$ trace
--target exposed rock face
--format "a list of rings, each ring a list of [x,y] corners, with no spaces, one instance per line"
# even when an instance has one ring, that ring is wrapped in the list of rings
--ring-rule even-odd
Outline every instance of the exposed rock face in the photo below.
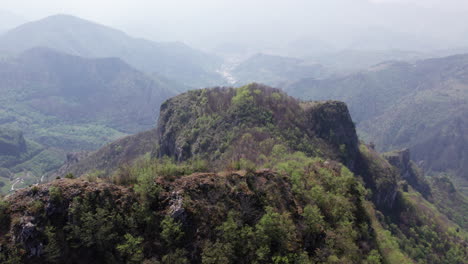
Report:
[[[417,162],[428,172],[441,173],[448,172],[466,181],[468,176],[468,57],[465,53],[448,57],[428,59],[410,63],[406,62],[387,62],[374,66],[368,70],[356,72],[345,76],[340,76],[317,80],[313,78],[304,79],[290,85],[286,88],[289,94],[304,99],[332,99],[346,102],[361,134],[368,141],[374,141],[378,151],[390,151],[395,149],[410,148],[413,160]]]
[[[359,154],[358,143],[358,139],[353,121],[352,120],[347,107],[345,103],[336,101],[327,101],[323,102],[314,103],[306,108],[306,113],[310,128],[315,134],[334,145],[343,157],[347,166],[354,171],[355,167],[355,162]]]
[[[187,160],[195,156],[210,160],[227,160],[237,158],[257,159],[262,153],[259,143],[269,140],[275,144],[285,144],[292,150],[302,151],[308,154],[338,160],[354,171],[359,157],[358,141],[354,125],[345,103],[334,101],[312,102],[302,102],[288,96],[280,90],[257,84],[253,84],[239,90],[248,92],[244,99],[238,89],[231,88],[218,88],[190,91],[172,98],[162,104],[157,128],[146,132],[124,138],[108,145],[86,157],[73,155],[68,157],[69,162],[52,177],[63,176],[70,172],[78,176],[88,172],[99,170],[108,175],[120,165],[129,163],[136,158],[149,152],[158,157],[168,156],[179,161]],[[268,147],[271,151],[272,144]]]
[[[183,223],[185,222],[186,218],[185,210],[183,206],[183,198],[181,194],[181,191],[174,191],[176,192],[172,192],[169,210],[169,215],[173,218],[179,220]]]
[[[362,176],[367,187],[371,189],[373,193],[373,200],[379,209],[389,211],[393,210],[399,193],[398,183],[400,176],[394,167],[377,152],[373,149],[362,144],[360,146],[360,153],[359,158],[357,161],[357,165],[356,174]]]
[[[224,169],[229,162],[244,159],[251,160],[261,166],[262,160],[258,157],[270,155],[274,145],[281,144],[293,151],[301,151],[310,156],[316,156],[341,162],[357,175],[364,179],[368,188],[372,188],[377,204],[391,208],[398,191],[397,174],[385,160],[373,167],[368,163],[382,158],[373,149],[367,160],[361,152],[354,125],[346,104],[337,101],[303,102],[288,96],[280,90],[257,84],[253,84],[240,88],[216,88],[190,91],[172,98],[162,104],[157,128],[153,130],[119,140],[92,154],[76,164],[71,165],[67,171],[72,172],[77,176],[95,170],[104,171],[107,175],[120,166],[150,151],[157,157],[168,156],[180,162],[196,157],[208,160],[215,169]]]
[[[22,246],[26,252],[27,261],[23,263],[47,263],[42,260],[45,254],[44,225],[48,222],[61,227],[70,219],[71,214],[70,209],[74,199],[86,195],[99,195],[104,192],[120,202],[124,203],[132,199],[126,188],[106,183],[93,183],[80,180],[61,179],[47,184],[38,185],[34,187],[22,189],[7,197],[6,200],[11,204],[10,213],[11,219],[20,219],[17,223],[11,223],[11,227],[8,235],[12,237],[12,242]],[[35,203],[39,203],[44,205],[42,209],[35,212],[25,209]],[[59,190],[59,196],[54,198],[51,192],[51,186]],[[60,263],[85,263],[74,260],[68,260]],[[7,235],[3,233],[1,236]]]
[[[35,222],[35,218],[32,216],[25,216],[21,218],[20,224],[18,228],[17,234],[14,238],[15,241],[22,244],[28,252],[30,257],[34,257],[39,256],[43,253],[43,246],[40,239],[41,233],[37,228],[37,226]]]
[[[341,162],[357,175],[363,177],[368,188],[373,189],[376,205],[391,209],[398,194],[398,173],[373,150],[368,150],[368,158],[361,152],[355,126],[345,103],[336,101],[302,102],[288,96],[279,90],[257,84],[252,84],[238,89],[226,88],[217,88],[193,91],[171,98],[162,105],[157,130],[159,148],[155,154],[159,157],[168,156],[180,161],[196,156],[213,161],[245,158],[253,160],[262,155],[270,155],[263,152],[267,144],[283,144],[295,151],[301,151],[312,156],[318,156]]]
[[[405,149],[384,154],[384,156],[392,166],[396,167],[402,179],[406,180],[410,185],[421,193],[426,197],[429,197],[431,194],[430,186],[426,181],[423,174],[420,170],[411,160],[410,149]]]
[[[425,215],[419,216],[418,207],[410,207],[398,184],[401,177],[409,181],[419,178],[406,150],[389,155],[389,162],[371,148],[359,143],[353,124],[345,104],[338,102],[300,102],[278,90],[254,84],[238,89],[223,88],[193,91],[178,96],[163,104],[158,128],[113,143],[83,159],[78,155],[69,155],[70,168],[83,169],[111,169],[148,151],[159,157],[167,155],[179,161],[190,160],[180,165],[181,173],[169,162],[165,164],[152,161],[137,163],[126,187],[99,180],[63,179],[19,191],[6,198],[6,205],[0,204],[0,212],[7,216],[3,230],[0,225],[0,244],[8,247],[7,254],[15,254],[14,248],[22,248],[22,261],[36,264],[49,263],[51,249],[57,248],[59,263],[128,263],[130,256],[137,263],[155,262],[172,263],[172,253],[180,251],[181,262],[204,263],[218,243],[229,244],[236,239],[231,263],[274,263],[279,251],[293,257],[298,251],[314,258],[313,263],[326,263],[337,253],[350,251],[350,259],[342,258],[341,263],[364,263],[367,255],[382,249],[375,237],[375,224],[368,216],[374,215],[372,206],[382,212],[383,225],[379,229],[388,230],[388,226],[400,233],[426,226],[436,230]],[[185,165],[197,162],[196,157],[213,162],[225,162],[234,159],[248,158],[248,162],[271,165],[270,169],[255,170],[251,167],[242,170],[212,166],[217,173],[191,173],[208,169],[192,169]],[[451,246],[443,236],[436,249],[428,248],[440,255]],[[366,199],[368,194],[361,182],[360,178],[372,192],[371,202]],[[265,248],[270,251],[268,259],[258,258]],[[223,244],[220,248],[221,255],[228,255]],[[131,256],[121,248],[132,248]],[[338,251],[327,247],[335,244],[339,246]],[[159,148],[153,147],[156,138],[159,142]],[[2,237],[11,237],[15,239],[6,241]],[[266,162],[256,158],[263,155]]]
[[[171,98],[162,105],[157,130],[159,149],[155,155],[160,157],[168,156],[180,161],[189,159],[194,156],[201,156],[213,160],[231,158],[240,152],[245,156],[246,148],[255,149],[255,142],[260,142],[270,138],[280,143],[288,145],[291,149],[305,152],[314,155],[321,155],[325,157],[340,161],[354,170],[356,159],[358,155],[358,141],[354,125],[345,103],[335,101],[313,102],[301,102],[276,89],[257,84],[252,84],[238,89],[228,88],[218,88],[193,91]],[[253,137],[252,142],[245,142],[247,137]],[[242,144],[246,147],[241,150]]]
[[[408,180],[413,176],[411,171],[410,164],[410,153],[409,149],[404,149],[402,150],[393,152],[383,156],[388,160],[390,164],[398,168],[403,179],[407,179]]]

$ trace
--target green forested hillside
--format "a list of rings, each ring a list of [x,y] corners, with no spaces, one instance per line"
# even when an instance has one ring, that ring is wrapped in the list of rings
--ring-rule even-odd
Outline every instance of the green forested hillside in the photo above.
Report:
[[[424,60],[413,63],[390,62],[377,65],[365,71],[338,78],[322,80],[303,80],[292,85],[287,89],[291,94],[302,98],[313,99],[327,98],[345,101],[349,105],[352,117],[357,123],[358,130],[364,139],[375,142],[378,149],[385,151],[407,147],[411,149],[414,159],[428,172],[439,173],[443,172],[452,174],[466,180],[467,174],[467,144],[468,82],[468,55],[457,55],[445,58]]]
[[[21,261],[27,263],[79,263],[94,262],[125,263],[410,263],[463,263],[466,258],[466,230],[451,221],[433,204],[416,190],[417,186],[393,160],[408,160],[389,158],[390,163],[371,148],[358,142],[354,126],[345,104],[338,102],[301,102],[276,89],[254,84],[237,89],[221,88],[192,91],[173,98],[163,104],[157,129],[110,145],[80,162],[90,170],[73,175],[64,170],[66,178],[19,191],[1,203],[2,241],[3,248],[0,257],[3,261]],[[142,155],[152,148],[152,154],[135,159],[139,142],[147,141],[158,145],[141,151]],[[122,160],[120,153],[131,153],[127,165],[115,167],[114,160]],[[106,162],[111,169],[97,174],[92,166],[105,166]],[[115,152],[120,145],[122,152]]]
[[[68,55],[44,48],[35,48],[22,53],[17,57],[0,60],[0,147],[0,167],[10,171],[9,176],[1,180],[4,184],[1,193],[9,192],[13,183],[16,189],[39,181],[44,174],[61,166],[65,159],[65,153],[71,151],[94,150],[109,142],[131,133],[135,133],[154,127],[160,104],[175,93],[172,89],[174,84],[155,76],[149,77],[116,58],[90,59]]]
[[[69,150],[84,149],[94,149],[109,141],[114,140],[128,133],[134,133],[154,126],[159,104],[174,93],[163,81],[157,82],[134,69],[118,59],[87,59],[63,54],[48,49],[36,48],[23,53],[19,57],[0,62],[0,90],[2,94],[0,98],[0,124],[22,130],[26,136],[40,143]]]

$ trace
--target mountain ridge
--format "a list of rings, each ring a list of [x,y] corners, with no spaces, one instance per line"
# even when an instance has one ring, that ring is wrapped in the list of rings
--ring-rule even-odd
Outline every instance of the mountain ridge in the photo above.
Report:
[[[465,125],[468,97],[468,54],[463,54],[440,58],[428,59],[411,63],[399,62],[391,62],[381,63],[366,70],[340,77],[321,80],[302,80],[290,86],[285,90],[298,97],[319,99],[328,98],[345,101],[349,105],[352,116],[357,123],[359,133],[367,142],[374,141],[379,151],[387,151],[403,148],[411,148],[414,160],[422,165],[426,171],[435,173],[448,172],[462,178],[468,176],[464,172],[466,140],[462,131],[466,130]],[[439,160],[436,153],[442,154],[443,158]]]
[[[191,91],[172,98],[163,103],[157,128],[113,143],[74,164],[79,168],[94,160],[97,165],[106,164],[115,170],[107,174],[94,171],[71,173],[64,170],[65,178],[18,191],[0,202],[0,242],[2,246],[0,260],[17,260],[27,263],[68,262],[77,263],[110,260],[114,263],[160,262],[165,263],[218,263],[220,259],[227,263],[327,263],[412,263],[425,262],[462,264],[468,253],[463,229],[449,219],[419,193],[413,175],[405,176],[410,157],[404,153],[390,161],[402,168],[396,168],[369,146],[360,143],[346,105],[336,101],[306,102],[295,99],[276,89],[257,84],[251,84],[238,88],[215,88]],[[444,197],[448,185],[440,184],[434,197]],[[121,164],[126,155],[134,162]],[[454,208],[450,205],[444,208],[447,213]],[[8,236],[14,240],[3,240]]]
[[[149,74],[155,72],[171,79],[177,79],[185,84],[194,85],[209,85],[210,80],[217,80],[218,76],[214,72],[221,62],[215,57],[189,47],[179,42],[173,43],[160,43],[142,39],[134,38],[121,31],[70,15],[56,15],[32,22],[27,23],[0,35],[0,50],[14,54],[20,53],[33,47],[42,46],[54,49],[65,53],[87,57],[119,57],[134,67]]]

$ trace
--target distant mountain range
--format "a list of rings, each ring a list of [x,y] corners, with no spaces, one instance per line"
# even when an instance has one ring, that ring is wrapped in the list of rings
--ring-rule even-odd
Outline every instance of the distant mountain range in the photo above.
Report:
[[[305,60],[317,63],[323,65],[331,71],[335,73],[349,73],[354,72],[368,68],[386,61],[397,61],[412,62],[427,58],[436,57],[440,54],[436,54],[404,50],[395,50],[397,49],[383,50],[348,49],[335,52],[329,52],[306,57]]]
[[[317,78],[322,78],[328,74],[327,70],[321,65],[307,62],[301,59],[263,54],[259,53],[259,54],[254,55],[237,65],[229,72],[235,82],[236,85],[241,85],[253,82],[258,82],[279,87],[284,86],[286,83],[301,79],[310,77]]]
[[[397,50],[378,51],[360,50],[347,50],[331,54],[318,54],[305,58],[297,58],[260,54],[227,65],[221,58],[189,47],[181,43],[160,43],[132,37],[121,31],[68,15],[56,15],[19,26],[0,36],[0,79],[0,125],[23,131],[27,139],[49,147],[54,147],[64,150],[93,150],[105,143],[131,133],[136,133],[154,127],[160,104],[169,97],[195,87],[229,84],[239,85],[257,82],[284,88],[292,95],[300,98],[325,100],[334,99],[347,102],[361,135],[365,140],[375,142],[379,150],[385,151],[406,147],[410,147],[415,160],[420,162],[426,170],[434,172],[448,172],[466,178],[466,118],[467,84],[466,75],[467,56],[461,55],[438,59],[420,60],[427,57],[447,54],[451,51],[428,53]],[[325,44],[310,37],[290,44],[301,49],[301,54],[307,54],[307,47],[315,43],[327,51]],[[239,51],[239,46],[230,49]]]
[[[400,62],[389,62],[376,65],[364,71],[342,77],[321,80],[309,79],[304,79],[289,86],[286,90],[298,97],[317,100],[322,99],[344,100],[348,105],[362,137],[369,141],[374,141],[378,149],[384,151],[406,147],[411,149],[415,160],[420,162],[426,170],[436,172],[450,172],[468,180],[468,114],[468,55],[457,55],[444,58],[423,60],[412,63]]]
[[[468,255],[466,237],[468,203],[463,194],[468,191],[468,54],[436,59],[420,60],[425,54],[402,51],[346,51],[327,57],[304,59],[258,54],[230,65],[218,57],[191,48],[181,43],[159,43],[131,37],[120,31],[71,16],[57,15],[16,27],[0,37],[0,263],[386,263],[465,263]],[[302,54],[308,54],[307,47],[315,42],[313,38],[292,44]],[[371,47],[383,44],[394,36],[381,31],[376,43],[363,42]],[[254,81],[282,87],[289,92],[254,82],[238,88],[218,86],[226,83],[245,84]],[[219,54],[234,54],[243,49],[235,46],[222,48]],[[192,88],[214,84],[218,87],[185,91]],[[328,49],[326,44],[317,43],[315,50]]]
[[[151,78],[117,58],[89,59],[60,53],[53,50],[42,48],[35,48],[25,52],[16,58],[0,61],[0,91],[2,95],[0,99],[0,124],[5,125],[23,130],[27,136],[44,144],[69,149],[93,149],[105,142],[128,133],[134,133],[154,126],[160,105],[163,101],[174,94],[170,87],[162,80],[157,81],[155,77]]]
[[[47,48],[33,48],[11,58],[0,60],[0,125],[0,173],[0,193],[37,183],[42,176],[59,167],[65,160],[66,152],[73,151],[93,150],[109,142],[131,133],[139,132],[155,126],[160,104],[165,100],[185,88],[181,85],[155,75],[150,77],[132,67],[119,58],[88,58],[71,55]]]
[[[156,42],[132,37],[121,31],[72,16],[66,15],[55,15],[36,21],[24,24],[0,36],[0,52],[11,54],[18,54],[34,47],[47,47],[55,50],[73,55],[85,57],[118,57],[139,70],[149,73],[156,73],[178,81],[193,87],[212,85],[222,78],[215,71],[222,62],[219,58],[191,48],[182,43],[176,42]]]

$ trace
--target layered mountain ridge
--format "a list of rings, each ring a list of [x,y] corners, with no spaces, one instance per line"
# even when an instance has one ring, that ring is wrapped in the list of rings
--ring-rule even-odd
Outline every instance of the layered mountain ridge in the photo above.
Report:
[[[69,55],[46,48],[32,48],[15,57],[0,60],[0,93],[0,131],[10,131],[3,134],[0,146],[0,168],[7,170],[9,176],[1,179],[0,194],[39,182],[44,179],[46,174],[59,167],[65,160],[65,153],[71,151],[94,150],[109,142],[129,134],[138,132],[154,127],[160,104],[175,93],[172,89],[178,87],[171,82],[153,77],[149,77],[117,58],[104,58],[92,59]],[[21,137],[25,144],[18,143]]]
[[[0,35],[0,52],[15,55],[35,47],[45,47],[72,55],[90,58],[117,57],[136,68],[147,73],[156,73],[189,85],[200,86],[211,85],[210,81],[221,79],[214,71],[222,62],[216,57],[191,48],[182,43],[162,43],[130,37],[124,32],[69,15],[55,15],[36,21],[27,23]]]
[[[468,55],[456,55],[451,57],[423,60],[412,63],[398,62],[387,62],[379,64],[364,71],[342,77],[319,80],[306,79],[298,82],[285,89],[292,94],[305,99],[309,98],[342,100],[349,105],[351,114],[356,122],[359,133],[369,142],[373,141],[376,145],[378,150],[389,151],[396,149],[409,148],[415,161],[423,167],[427,172],[438,173],[450,173],[455,175],[459,178],[466,178],[466,135],[466,119],[468,96]]]
[[[116,134],[121,133],[134,133],[151,127],[155,121],[155,116],[158,110],[156,106],[174,94],[163,81],[156,81],[129,66],[121,60],[116,58],[100,59],[88,59],[68,55],[44,48],[35,48],[24,53],[16,58],[0,62],[0,75],[3,81],[0,88],[3,94],[2,100],[0,123],[7,126],[19,128],[33,139],[49,145],[61,147],[67,145],[68,149],[73,149],[74,145],[88,144],[91,149],[95,147],[94,142],[73,142],[73,138],[66,144],[62,142],[55,142],[51,132],[55,130],[55,134],[60,137],[60,127],[67,125],[72,126],[78,124],[95,124],[112,128]],[[43,136],[39,133],[48,125],[50,130],[48,135]]]
[[[468,254],[463,229],[443,215],[417,191],[418,186],[409,180],[404,182],[404,171],[393,166],[370,147],[360,143],[346,105],[337,101],[305,102],[290,97],[279,90],[256,84],[237,88],[216,88],[191,91],[172,98],[162,104],[157,128],[113,143],[61,170],[65,178],[18,191],[0,203],[1,240],[0,260],[30,263],[82,263],[97,262],[128,263],[271,263],[462,263]],[[407,170],[407,155],[403,154],[389,160]]]

